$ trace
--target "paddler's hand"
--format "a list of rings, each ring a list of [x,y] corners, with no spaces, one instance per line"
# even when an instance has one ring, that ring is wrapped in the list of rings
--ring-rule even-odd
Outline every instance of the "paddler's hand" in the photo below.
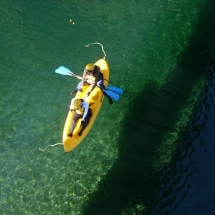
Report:
[[[83,92],[83,89],[81,88],[79,88],[79,92]]]

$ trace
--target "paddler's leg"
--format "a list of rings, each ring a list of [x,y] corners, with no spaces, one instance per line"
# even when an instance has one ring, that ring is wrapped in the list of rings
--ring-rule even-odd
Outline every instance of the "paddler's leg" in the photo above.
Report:
[[[81,86],[82,82],[79,82],[75,90],[70,93],[70,95],[76,94],[77,93],[80,88],[81,90]],[[84,82],[84,85],[89,84],[86,82]]]
[[[70,133],[67,135],[70,137],[72,137],[73,133],[72,135],[77,119],[81,117],[83,115],[81,115],[76,112],[75,111],[74,115],[70,129]]]
[[[104,90],[102,89],[106,90],[106,87],[104,85],[103,80],[99,80],[97,83],[97,85],[100,89]]]
[[[113,105],[113,101],[111,97],[106,94],[103,90],[106,90],[106,88],[103,83],[103,80],[99,80],[97,83],[97,85],[102,91],[107,98],[108,98],[110,106],[112,103]]]
[[[70,93],[71,95],[76,94],[79,89],[80,89],[82,81],[81,83],[80,81],[75,90]]]
[[[81,130],[78,134],[80,137],[82,134],[82,133],[87,126],[89,122],[89,119],[92,115],[90,107],[87,114],[87,117],[86,115],[85,120]]]

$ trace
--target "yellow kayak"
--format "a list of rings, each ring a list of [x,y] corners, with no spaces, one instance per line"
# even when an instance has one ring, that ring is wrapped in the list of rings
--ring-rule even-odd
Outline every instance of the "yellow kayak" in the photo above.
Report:
[[[100,110],[104,97],[102,90],[98,87],[95,87],[88,97],[87,95],[87,91],[88,93],[91,89],[92,85],[87,85],[83,86],[83,92],[77,92],[75,98],[81,98],[85,100],[89,105],[92,112],[92,116],[90,117],[89,122],[87,126],[84,131],[83,131],[81,136],[78,135],[78,133],[81,129],[81,119],[77,120],[75,128],[73,132],[73,136],[72,137],[66,136],[69,134],[70,128],[74,114],[74,111],[69,111],[64,127],[63,134],[63,144],[64,150],[65,152],[69,152],[73,150],[76,146],[81,143],[81,142],[86,136],[92,127],[95,120]],[[102,73],[103,73],[104,84],[107,88],[109,77],[109,67],[105,59],[99,59],[95,64],[100,67]]]

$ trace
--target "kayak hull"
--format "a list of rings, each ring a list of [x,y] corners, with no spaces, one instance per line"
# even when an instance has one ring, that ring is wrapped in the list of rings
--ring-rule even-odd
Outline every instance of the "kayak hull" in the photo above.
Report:
[[[89,105],[92,113],[92,115],[89,120],[89,122],[87,126],[80,137],[78,134],[81,129],[81,119],[77,120],[75,128],[73,132],[73,136],[71,137],[68,136],[69,132],[70,132],[70,128],[74,114],[74,111],[69,111],[65,122],[63,133],[63,144],[64,150],[65,152],[69,152],[79,145],[89,132],[93,125],[96,119],[102,105],[104,97],[102,90],[100,88],[96,87],[95,87],[88,97],[87,94],[91,89],[92,85],[86,85],[84,86],[83,87],[83,92],[77,92],[75,98],[81,98],[85,100]],[[104,81],[104,85],[107,86],[108,85],[109,75],[109,68],[108,63],[103,59],[99,59],[95,64],[100,67],[101,71],[103,74]]]

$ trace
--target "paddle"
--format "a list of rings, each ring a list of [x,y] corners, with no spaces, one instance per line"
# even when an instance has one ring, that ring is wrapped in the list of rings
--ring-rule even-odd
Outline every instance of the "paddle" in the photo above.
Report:
[[[103,90],[105,93],[113,99],[117,101],[119,100],[119,95],[111,91],[105,90]]]
[[[124,91],[120,88],[112,86],[110,86],[106,89],[110,89],[108,90],[103,90],[106,94],[112,98],[117,101],[119,100],[119,95],[117,94],[122,94],[123,92]],[[59,74],[72,76],[82,80],[82,77],[79,76],[75,74],[67,68],[63,66],[60,66],[59,68],[55,70],[56,71],[54,72]],[[110,90],[112,90],[110,91],[109,90]]]
[[[82,80],[82,77],[79,76],[75,74],[71,71],[65,67],[64,66],[60,66],[59,68],[55,70],[56,71],[54,72],[59,74],[72,76]]]
[[[120,88],[113,86],[107,86],[107,89],[112,91],[118,94],[122,94],[123,92],[124,91]]]

